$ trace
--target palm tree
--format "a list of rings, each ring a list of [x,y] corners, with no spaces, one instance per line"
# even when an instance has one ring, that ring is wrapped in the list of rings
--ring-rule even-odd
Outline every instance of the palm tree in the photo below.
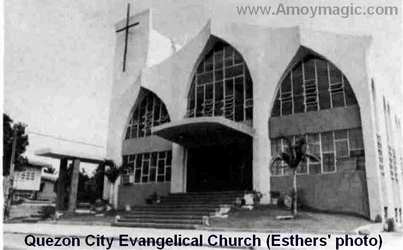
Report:
[[[293,208],[292,213],[295,218],[297,214],[297,180],[296,176],[298,167],[299,167],[301,162],[304,162],[308,158],[313,161],[320,161],[320,159],[316,156],[307,152],[307,146],[305,136],[301,136],[296,139],[293,146],[289,138],[283,137],[279,137],[284,140],[286,144],[285,150],[272,159],[271,163],[271,167],[279,167],[278,163],[282,161],[286,163],[286,166],[292,170],[293,175],[292,206]]]

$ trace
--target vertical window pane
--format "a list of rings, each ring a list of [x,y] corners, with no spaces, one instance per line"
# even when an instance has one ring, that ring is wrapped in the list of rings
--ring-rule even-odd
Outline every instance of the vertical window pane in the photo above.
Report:
[[[302,69],[302,65],[300,62],[292,71],[293,89],[295,95],[303,94],[303,80]]]
[[[317,73],[318,88],[319,94],[319,101],[320,109],[329,109],[330,107],[330,103],[329,82],[329,78],[328,73],[327,62],[323,60],[315,60],[316,63]]]
[[[156,95],[149,91],[145,91],[145,95],[139,102],[133,113],[132,118],[127,128],[126,135],[126,139],[141,137],[143,137],[151,135],[151,128],[165,122],[169,121],[169,116],[164,120],[161,119],[161,106],[166,111],[165,105],[162,102]],[[193,109],[194,105],[194,98],[190,97],[190,105]],[[191,88],[191,94],[193,94],[194,88]]]
[[[243,121],[244,119],[244,97],[243,78],[241,77],[239,77],[235,79],[235,121]]]
[[[320,143],[319,134],[308,134],[307,139],[307,150],[312,154],[316,156],[320,157]],[[321,165],[320,163],[309,160],[309,165],[308,163],[309,169],[309,173],[312,174],[320,174],[321,172]]]
[[[335,162],[334,153],[323,153],[322,158],[323,168],[324,172],[331,172],[335,170]]]
[[[162,174],[164,173],[165,161],[163,160],[159,160],[158,163],[158,174]]]
[[[291,74],[288,74],[283,81],[281,85],[281,91],[282,93],[286,92],[290,92],[291,90]]]
[[[311,80],[315,79],[315,69],[314,60],[312,59],[309,60],[304,62],[304,68],[305,80]]]
[[[245,89],[246,98],[253,98],[253,86],[251,77],[248,70],[247,70],[245,66],[245,84],[246,82]]]
[[[321,164],[319,163],[310,163],[309,166],[309,174],[315,175],[316,174],[321,174]]]
[[[242,56],[236,51],[234,51],[234,60],[235,64],[238,64],[243,62]]]
[[[151,168],[150,171],[149,182],[155,182],[156,180],[156,168]]]
[[[328,66],[329,64],[330,83],[338,83],[342,82],[342,74],[333,64],[329,63]]]
[[[224,43],[218,42],[208,54],[207,54],[199,65],[203,65],[203,67],[199,66],[195,76],[196,82],[192,82],[192,85],[196,85],[196,97],[193,101],[191,92],[188,97],[188,107],[186,117],[217,116],[224,116],[228,119],[234,120],[239,122],[244,121],[251,120],[253,113],[253,94],[252,81],[249,73],[241,55],[230,46]]]
[[[198,73],[203,73],[204,71],[204,62],[201,62],[198,67],[197,70]]]
[[[346,101],[346,105],[353,105],[357,104],[357,101],[354,94],[350,84],[347,79],[346,77],[343,77],[344,84],[344,88]]]
[[[326,133],[321,133],[322,151],[325,152],[333,152],[334,150],[333,133],[334,132],[324,132]]]
[[[136,168],[141,168],[142,164],[142,154],[138,154],[140,155],[137,155],[136,160]]]
[[[150,162],[147,161],[143,162],[142,174],[144,175],[148,175],[149,169],[149,163]]]
[[[304,112],[305,108],[304,102],[304,98],[301,94],[300,96],[294,96],[294,113],[300,113]]]
[[[345,158],[349,156],[348,144],[347,140],[342,140],[344,141],[337,141],[335,142],[336,148],[336,157],[339,158]]]
[[[171,165],[172,159],[172,152],[171,151],[167,151],[166,163],[167,165]]]
[[[167,167],[166,169],[165,178],[166,181],[170,181],[171,179],[171,167]]]
[[[280,93],[278,90],[277,95],[277,96],[272,109],[272,114],[271,114],[273,117],[280,116],[280,103],[279,96],[280,98]]]
[[[151,166],[156,166],[157,164],[157,159],[158,155],[157,152],[153,152],[151,155]]]
[[[214,60],[215,64],[215,69],[221,69],[223,66],[223,52],[221,51],[217,51],[215,54],[215,62]]]
[[[138,168],[135,172],[135,183],[139,183],[141,179],[141,170],[139,169]]]
[[[203,114],[204,110],[203,111],[204,97],[204,86],[201,86],[197,87],[196,105],[196,116],[199,116]]]
[[[223,82],[217,82],[215,85],[215,107],[214,114],[215,116],[219,116],[223,115]]]
[[[282,102],[282,115],[288,115],[292,114],[292,101],[290,100],[288,101]]]
[[[362,133],[361,128],[356,128],[358,129],[351,129],[349,132],[349,138],[350,148],[354,150],[355,149],[362,149],[364,148],[363,145]]]
[[[331,95],[332,97],[332,101],[333,107],[341,107],[345,106],[344,101],[344,93],[342,92],[336,92],[338,93],[332,93]]]
[[[219,70],[215,71],[215,80],[217,81],[222,80],[224,76],[223,75],[223,70]]]

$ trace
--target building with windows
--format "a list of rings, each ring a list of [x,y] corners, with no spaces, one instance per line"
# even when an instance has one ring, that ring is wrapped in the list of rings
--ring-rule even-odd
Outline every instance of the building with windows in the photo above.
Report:
[[[351,213],[374,219],[381,217],[394,217],[401,222],[402,196],[402,149],[398,143],[402,138],[399,114],[378,91],[369,66],[371,38],[307,30],[299,27],[277,28],[239,23],[228,23],[211,20],[192,38],[180,47],[154,28],[152,11],[146,10],[116,24],[117,38],[114,65],[114,79],[110,109],[107,155],[119,165],[124,165],[127,172],[118,179],[115,190],[115,205],[120,208],[130,205],[142,204],[153,193],[164,195],[171,193],[234,190],[256,190],[263,194],[262,203],[269,203],[271,190],[284,194],[290,190],[292,180],[288,169],[270,167],[271,158],[286,147],[281,137],[295,138],[304,135],[310,152],[320,157],[320,162],[304,162],[298,171],[298,183],[301,200],[304,206],[323,211]]]
[[[26,197],[32,199],[36,199],[37,193],[40,189],[41,177],[42,173],[42,169],[47,167],[51,167],[51,165],[46,163],[36,161],[28,159],[27,163],[22,171],[15,171],[14,178],[13,186],[14,190],[14,197]]]

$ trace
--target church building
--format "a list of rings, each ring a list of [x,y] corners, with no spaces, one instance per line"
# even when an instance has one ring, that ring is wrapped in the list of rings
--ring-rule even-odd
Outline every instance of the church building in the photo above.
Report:
[[[320,211],[339,212],[359,215],[370,219],[395,217],[401,221],[403,198],[402,148],[401,117],[382,93],[371,71],[371,37],[329,33],[295,27],[278,28],[234,22],[225,22],[209,19],[196,35],[180,46],[153,26],[153,10],[144,10],[116,23],[116,43],[108,135],[107,156],[120,166],[125,166],[126,173],[120,176],[114,187],[115,206],[121,209],[128,205],[140,205],[145,203],[146,198],[155,193],[161,196],[171,193],[212,192],[235,190],[257,191],[262,194],[261,204],[269,203],[272,192],[288,193],[292,186],[291,172],[286,168],[271,168],[271,159],[285,148],[284,136],[294,140],[300,135],[306,138],[309,152],[318,156],[321,162],[306,161],[299,167],[297,179],[302,205]]]

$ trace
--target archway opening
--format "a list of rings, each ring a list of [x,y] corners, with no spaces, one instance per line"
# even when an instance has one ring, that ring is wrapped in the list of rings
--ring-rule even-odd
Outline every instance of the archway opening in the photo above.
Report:
[[[250,133],[244,132],[251,128],[253,121],[253,89],[251,77],[245,61],[240,53],[228,43],[216,37],[211,37],[208,42],[193,75],[188,97],[187,113],[184,120],[209,121],[217,125],[213,128],[204,124],[197,133],[198,140],[192,139],[195,143],[187,146],[187,191],[248,190],[252,188],[252,138]],[[210,139],[208,144],[203,138],[220,138],[216,140]]]
[[[321,210],[354,213],[368,216],[368,201],[365,174],[365,157],[361,123],[360,110],[351,86],[345,75],[331,62],[307,48],[302,47],[297,53],[290,67],[285,73],[280,83],[272,109],[269,124],[269,133],[271,144],[271,156],[274,157],[287,148],[283,137],[287,137],[292,141],[301,136],[305,137],[308,151],[320,158],[320,163],[308,160],[302,162],[298,170],[297,182],[301,200],[304,206]],[[291,184],[291,172],[282,161],[279,165],[271,167],[271,190],[285,195],[288,191]]]

